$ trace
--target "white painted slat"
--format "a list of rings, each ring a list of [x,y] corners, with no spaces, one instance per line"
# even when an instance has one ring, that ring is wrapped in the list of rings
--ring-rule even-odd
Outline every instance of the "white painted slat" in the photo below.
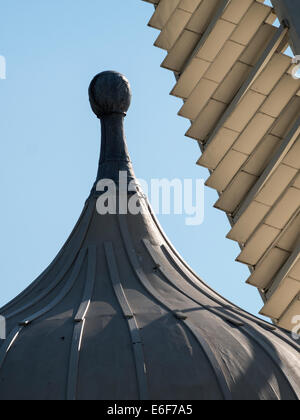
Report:
[[[267,290],[290,260],[292,255],[298,257],[295,243],[300,232],[300,159],[300,141],[298,134],[300,111],[300,83],[291,77],[291,59],[282,53],[287,43],[287,28],[271,26],[276,16],[271,8],[259,0],[180,0],[167,11],[165,0],[161,1],[151,22],[161,19],[157,25],[162,31],[154,45],[169,51],[161,66],[176,72],[177,82],[170,94],[185,100],[178,114],[193,123],[185,135],[205,144],[204,151],[197,163],[213,171],[205,184],[217,190],[222,194],[214,206],[233,215],[233,226],[227,237],[242,244],[242,251],[237,260],[252,266],[254,270],[246,283]],[[300,278],[300,262],[291,274],[286,272],[280,282],[281,292],[273,292],[273,302],[267,301],[262,313],[279,319],[279,326],[291,326],[291,315],[299,303],[295,278]],[[280,299],[280,293],[284,296],[278,307],[276,299]],[[270,290],[266,298],[271,299]]]

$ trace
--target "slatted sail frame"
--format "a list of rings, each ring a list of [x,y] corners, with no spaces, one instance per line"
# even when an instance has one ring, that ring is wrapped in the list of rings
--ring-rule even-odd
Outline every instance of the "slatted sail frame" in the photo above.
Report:
[[[251,274],[246,283],[258,288],[265,302],[260,314],[271,318],[278,326],[291,330],[295,327],[294,321],[300,312],[300,81],[292,77],[293,64],[290,56],[284,54],[290,43],[290,29],[284,20],[280,26],[274,24],[277,17],[275,9],[258,0],[143,0],[156,6],[148,26],[160,30],[154,45],[167,51],[162,67],[170,70],[176,74],[176,83],[170,94],[184,100],[179,115],[190,120],[191,125],[185,136],[198,141],[202,154],[196,163],[210,170],[210,175],[205,184],[220,193],[215,207],[227,213],[232,225],[227,237],[239,243],[242,250],[236,260],[249,266]]]

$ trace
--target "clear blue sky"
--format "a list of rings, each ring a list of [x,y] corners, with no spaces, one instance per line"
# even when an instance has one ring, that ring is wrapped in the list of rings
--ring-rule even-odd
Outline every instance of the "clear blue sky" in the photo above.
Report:
[[[7,59],[7,81],[0,80],[1,141],[0,146],[0,185],[2,197],[0,211],[1,240],[0,245],[0,306],[12,298],[29,284],[51,261],[65,241],[79,215],[95,178],[100,142],[99,126],[89,107],[87,89],[91,78],[100,71],[111,69],[124,73],[132,84],[133,102],[126,121],[126,129],[129,148],[137,176],[148,180],[154,178],[208,178],[208,171],[195,165],[200,153],[197,143],[183,136],[190,123],[176,115],[182,102],[168,95],[175,82],[172,72],[159,68],[166,53],[152,46],[158,32],[146,26],[153,11],[153,6],[140,0],[5,0],[1,0],[0,53]],[[210,286],[245,309],[257,314],[262,305],[258,292],[244,283],[249,275],[248,268],[234,261],[239,252],[238,244],[224,239],[230,228],[225,214],[212,208],[218,196],[213,190],[206,189],[206,212],[204,224],[198,227],[185,226],[184,216],[160,216],[164,229],[182,255]]]

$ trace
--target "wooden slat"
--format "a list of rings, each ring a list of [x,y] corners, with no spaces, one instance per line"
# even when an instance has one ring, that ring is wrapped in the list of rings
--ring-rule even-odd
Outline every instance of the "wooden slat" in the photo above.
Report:
[[[209,169],[212,173],[205,184],[215,189],[221,194],[214,207],[226,211],[232,223],[232,228],[227,237],[239,242],[242,250],[237,260],[251,266],[252,272],[247,283],[254,285],[264,294],[295,251],[295,240],[300,231],[300,167],[300,82],[291,78],[291,59],[283,53],[288,44],[288,28],[283,24],[278,28],[272,25],[276,17],[273,9],[264,4],[263,0],[242,0],[220,1],[194,0],[190,10],[183,7],[183,0],[177,4],[156,42],[157,47],[165,48],[168,52],[162,66],[176,72],[176,83],[170,94],[185,100],[178,114],[190,120],[191,126],[185,135],[198,141],[202,154],[197,163]],[[287,314],[291,314],[291,305],[296,309],[298,303],[292,295],[294,277],[285,276],[282,281],[286,286],[283,309],[278,321],[290,326]],[[267,305],[271,295],[267,293]]]

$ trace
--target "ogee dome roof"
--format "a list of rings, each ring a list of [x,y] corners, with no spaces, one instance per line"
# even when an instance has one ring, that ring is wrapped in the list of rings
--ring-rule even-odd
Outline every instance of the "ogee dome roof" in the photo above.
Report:
[[[30,287],[0,311],[7,319],[8,337],[0,343],[0,399],[61,400],[136,400],[140,399],[199,400],[297,400],[300,396],[300,371],[299,346],[286,332],[256,318],[230,303],[208,287],[187,265],[174,249],[163,232],[142,192],[136,187],[144,214],[114,214],[100,215],[95,208],[100,193],[95,188],[98,181],[107,178],[117,182],[120,169],[128,173],[128,182],[135,179],[123,131],[123,120],[130,103],[131,93],[128,81],[120,74],[112,72],[98,74],[92,83],[89,91],[92,108],[102,123],[102,145],[97,181],[86,203],[82,214],[70,237],[52,264]]]

